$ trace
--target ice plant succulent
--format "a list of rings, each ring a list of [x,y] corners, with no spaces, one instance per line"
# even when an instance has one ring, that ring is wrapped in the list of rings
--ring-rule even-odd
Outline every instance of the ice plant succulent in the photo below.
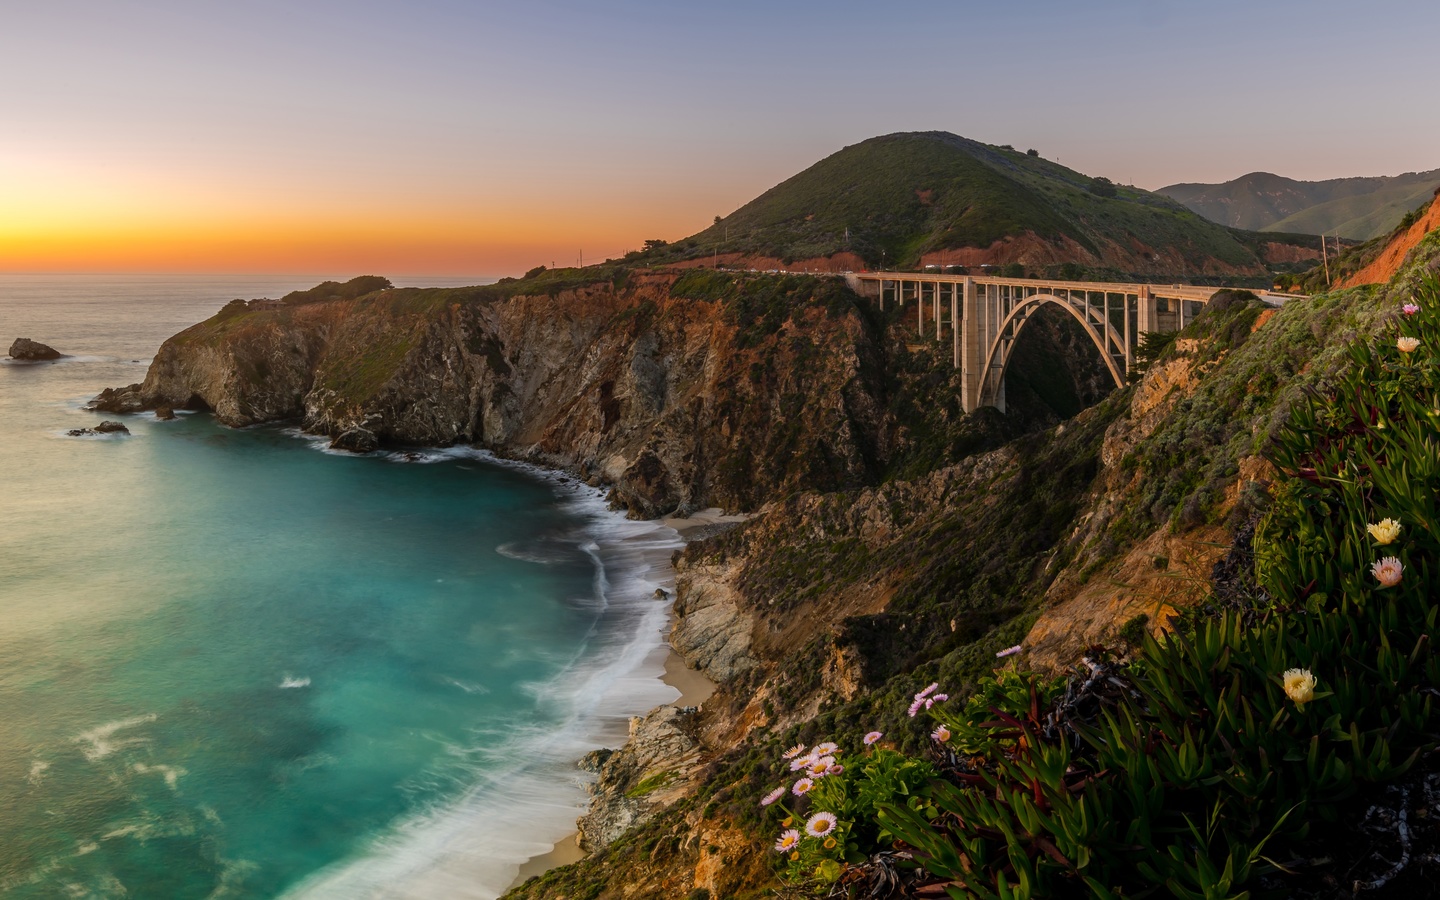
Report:
[[[815,837],[824,837],[828,835],[835,829],[838,820],[834,813],[827,812],[818,812],[811,816],[805,825],[806,833]]]
[[[1401,530],[1401,525],[1396,519],[1386,518],[1378,522],[1367,526],[1367,530],[1376,543],[1382,545],[1390,544],[1398,538]]]
[[[1396,345],[1397,349],[1406,354],[1410,353],[1417,349],[1420,345],[1420,339],[1408,336],[1402,336],[1397,338]]]
[[[1371,571],[1375,578],[1379,581],[1382,588],[1392,587],[1401,581],[1404,567],[1398,558],[1393,556],[1386,556],[1372,564]]]
[[[1402,312],[1407,316],[1412,316],[1419,312],[1419,306],[1412,302],[1403,305]]]
[[[1283,687],[1288,697],[1298,706],[1302,706],[1313,699],[1314,691],[1317,681],[1314,675],[1307,669],[1293,668],[1285,671],[1283,678]]]

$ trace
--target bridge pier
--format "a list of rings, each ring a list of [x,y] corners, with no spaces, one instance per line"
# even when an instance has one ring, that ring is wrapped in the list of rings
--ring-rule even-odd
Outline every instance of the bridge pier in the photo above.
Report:
[[[893,288],[895,304],[903,309],[908,286],[916,302],[917,333],[924,339],[926,284],[930,285],[929,297],[937,344],[945,339],[943,305],[948,284],[953,365],[960,372],[961,406],[967,414],[986,404],[1005,410],[1004,376],[1012,350],[1029,318],[1047,304],[1058,305],[1077,320],[1097,347],[1117,387],[1123,386],[1135,363],[1135,348],[1143,333],[1181,329],[1193,319],[1189,303],[1206,304],[1218,289],[1181,285],[1116,284],[916,273],[908,277],[878,273],[850,273],[845,279],[859,293],[870,284],[876,285],[881,310],[885,308],[888,290]]]

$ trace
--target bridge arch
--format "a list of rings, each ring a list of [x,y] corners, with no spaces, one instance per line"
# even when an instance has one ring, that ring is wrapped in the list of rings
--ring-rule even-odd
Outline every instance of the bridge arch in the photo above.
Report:
[[[1102,316],[1098,322],[1090,309],[1083,309],[1067,298],[1048,293],[1037,293],[1025,297],[1014,305],[1001,321],[994,337],[989,343],[981,370],[984,374],[979,390],[978,405],[1003,406],[1003,391],[1004,379],[1014,347],[1029,320],[1047,305],[1055,305],[1063,310],[1079,323],[1098,351],[1117,388],[1125,387],[1123,364],[1126,348],[1124,336]]]

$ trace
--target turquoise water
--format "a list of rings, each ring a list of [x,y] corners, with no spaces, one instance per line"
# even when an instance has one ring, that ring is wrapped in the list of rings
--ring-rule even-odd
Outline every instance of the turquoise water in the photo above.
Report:
[[[76,278],[0,276],[0,340],[31,336],[75,357],[53,364],[0,364],[0,774],[0,894],[9,897],[493,897],[508,884],[518,864],[568,833],[584,797],[574,758],[613,738],[627,717],[675,695],[656,680],[665,609],[650,596],[664,573],[653,565],[679,542],[669,530],[616,518],[587,487],[462,451],[347,457],[281,426],[230,431],[197,413],[172,422],[129,416],[130,437],[73,438],[63,432],[99,421],[79,405],[101,388],[141,380],[147,360],[163,338],[238,296],[276,296],[319,279]]]

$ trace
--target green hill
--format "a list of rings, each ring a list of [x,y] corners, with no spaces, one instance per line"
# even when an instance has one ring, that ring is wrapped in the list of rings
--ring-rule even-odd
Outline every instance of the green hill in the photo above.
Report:
[[[974,250],[959,261],[1041,267],[1069,263],[1111,272],[1175,275],[1264,275],[1266,268],[1255,249],[1256,242],[1204,219],[1167,197],[1093,178],[1027,152],[984,144],[941,131],[880,136],[843,149],[773,188],[696,235],[650,253],[655,262],[717,256],[779,259],[784,262],[818,259],[849,251],[868,267],[911,267],[938,260],[942,252]],[[1267,237],[1286,244],[1286,237]]]
[[[1269,173],[1252,173],[1222,184],[1183,183],[1161,188],[1158,192],[1176,200],[1210,220],[1227,226],[1262,231],[1276,231],[1335,235],[1356,240],[1366,240],[1390,232],[1406,214],[1429,200],[1440,183],[1440,169],[1397,176],[1344,178],[1312,182],[1294,180]]]

